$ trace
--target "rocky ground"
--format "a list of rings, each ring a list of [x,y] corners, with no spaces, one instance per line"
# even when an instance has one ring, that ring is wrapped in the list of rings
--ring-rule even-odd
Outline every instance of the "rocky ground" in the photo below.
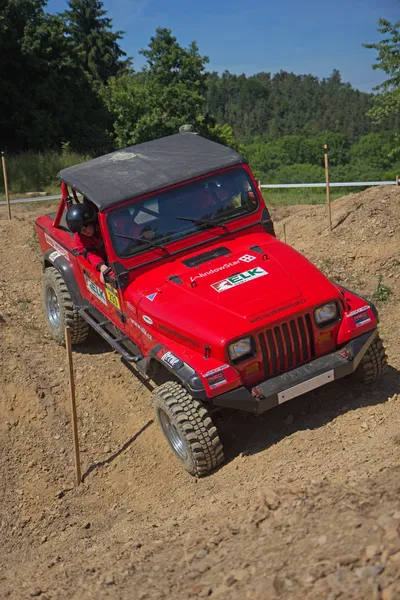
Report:
[[[335,201],[332,208],[333,232],[328,233],[324,206],[284,207],[273,211],[278,236],[282,238],[284,223],[288,242],[303,253],[329,275],[370,298],[375,291],[381,316],[380,330],[386,344],[390,367],[385,379],[369,388],[345,380],[294,400],[258,418],[241,414],[228,414],[219,422],[228,462],[209,477],[195,481],[177,464],[153,419],[151,392],[121,363],[120,358],[93,334],[87,345],[74,353],[84,484],[75,489],[69,413],[65,349],[56,346],[47,332],[41,305],[41,263],[32,221],[43,211],[43,205],[13,207],[16,217],[8,223],[5,207],[0,207],[0,598],[53,600],[199,598],[270,600],[311,599],[395,600],[400,598],[400,325],[400,188],[381,187]]]

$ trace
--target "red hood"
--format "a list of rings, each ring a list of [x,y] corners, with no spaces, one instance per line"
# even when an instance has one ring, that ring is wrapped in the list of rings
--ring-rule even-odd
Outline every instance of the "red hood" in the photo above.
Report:
[[[130,297],[135,305],[139,301],[138,318],[148,323],[152,321],[151,326],[168,334],[168,330],[178,334],[170,337],[179,338],[186,346],[185,337],[197,341],[202,345],[224,346],[228,341],[267,326],[270,322],[291,314],[339,297],[336,287],[306,259],[290,247],[263,233],[258,233],[227,239],[221,238],[221,242],[208,248],[182,256],[172,262],[164,263],[139,276],[132,287],[137,292]],[[198,266],[190,266],[190,259],[208,253],[207,260]],[[222,256],[215,258],[208,256],[214,251]],[[129,302],[130,288],[125,295]],[[303,289],[307,291],[307,296],[303,295]],[[140,299],[136,294],[140,290]]]

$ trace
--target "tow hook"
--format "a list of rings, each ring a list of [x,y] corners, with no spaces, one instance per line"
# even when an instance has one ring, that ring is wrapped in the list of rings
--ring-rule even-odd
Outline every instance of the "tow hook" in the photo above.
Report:
[[[344,349],[340,350],[340,356],[349,361],[353,360],[353,357],[349,349],[347,348],[342,348]]]

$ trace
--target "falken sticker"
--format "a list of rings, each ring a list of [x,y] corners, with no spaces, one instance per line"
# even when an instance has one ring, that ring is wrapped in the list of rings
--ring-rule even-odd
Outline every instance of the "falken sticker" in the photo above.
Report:
[[[146,296],[146,298],[150,300],[150,301],[154,301],[155,297],[156,297],[157,293],[153,293],[151,294]]]
[[[144,335],[150,340],[154,339],[153,338],[147,330],[142,326],[134,320],[131,318],[130,317],[130,322]]]
[[[352,311],[353,312],[348,313],[348,316],[353,316],[358,314],[370,308],[370,306],[368,305],[366,305],[362,307]]]
[[[207,377],[215,374],[227,368],[229,368],[229,365],[227,364],[220,366],[205,373],[204,376]]]
[[[120,309],[120,305],[117,290],[110,285],[106,283],[106,294],[107,298],[111,304],[113,304],[119,311]]]
[[[166,351],[165,353],[160,356],[161,360],[165,363],[171,367],[176,369],[180,367],[183,363],[179,358],[170,351]]]
[[[68,251],[63,248],[54,240],[49,236],[45,233],[45,239],[49,245],[55,249],[60,255],[65,256],[66,260],[70,262],[70,259]]]
[[[353,319],[356,326],[359,327],[372,321],[366,310],[362,312],[360,312],[353,316]]]
[[[269,274],[269,273],[260,267],[255,267],[255,268],[248,270],[244,272],[233,275],[224,280],[218,282],[211,285],[218,293],[222,292],[255,279]]]
[[[51,262],[54,263],[54,262],[60,255],[61,254],[57,251],[53,251],[48,257]]]
[[[86,285],[88,290],[105,305],[107,306],[107,302],[106,297],[104,290],[100,288],[100,287],[89,278],[85,276]]]
[[[223,371],[220,371],[213,374],[206,377],[206,378],[211,389],[217,387],[226,383],[226,380],[225,375]]]
[[[153,324],[153,320],[149,317],[147,315],[143,315],[143,317],[142,317],[144,321],[148,324],[152,325]]]

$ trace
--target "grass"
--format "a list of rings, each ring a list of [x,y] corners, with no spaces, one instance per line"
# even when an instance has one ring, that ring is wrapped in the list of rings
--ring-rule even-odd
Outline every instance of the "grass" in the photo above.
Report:
[[[377,286],[373,293],[373,300],[375,300],[384,303],[388,302],[389,298],[390,297],[392,293],[392,289],[388,286],[382,283],[382,275],[380,274],[379,273]]]
[[[326,192],[324,188],[299,188],[295,189],[264,189],[261,191],[267,206],[282,206],[298,204],[317,205],[326,203]],[[330,194],[331,202],[350,193],[347,189],[343,188],[339,191],[331,190]]]
[[[8,184],[10,193],[10,198],[15,199],[18,195],[30,192],[38,192],[59,193],[59,183],[57,177],[57,173],[62,169],[82,162],[91,158],[90,156],[81,154],[67,149],[60,152],[51,150],[40,153],[29,151],[13,156],[6,156],[6,163]],[[5,200],[3,176],[0,179],[0,198]]]

